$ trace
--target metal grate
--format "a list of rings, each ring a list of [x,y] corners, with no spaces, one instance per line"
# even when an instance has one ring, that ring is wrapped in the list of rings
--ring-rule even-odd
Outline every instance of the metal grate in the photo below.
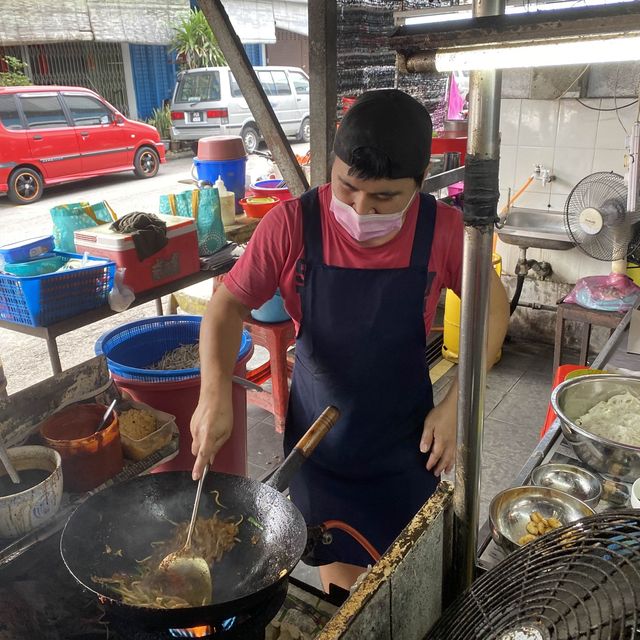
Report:
[[[9,55],[19,58],[28,64],[27,73],[35,85],[65,85],[85,87],[94,90],[124,114],[128,116],[128,111],[124,69],[121,44],[89,41],[75,41],[14,47],[0,48],[0,55]]]
[[[640,512],[630,510],[596,515],[548,534],[518,550],[481,578],[449,608],[428,635],[427,639],[466,640],[473,637],[488,640],[632,640],[640,637]]]

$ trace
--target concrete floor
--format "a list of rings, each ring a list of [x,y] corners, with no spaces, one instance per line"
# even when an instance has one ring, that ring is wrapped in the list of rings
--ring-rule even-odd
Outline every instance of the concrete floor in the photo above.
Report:
[[[518,341],[507,341],[504,346],[501,360],[493,367],[488,376],[485,400],[485,424],[481,485],[480,522],[486,521],[490,501],[498,492],[509,487],[538,441],[540,430],[545,420],[551,388],[553,348],[549,345]],[[262,478],[282,461],[282,435],[275,433],[273,415],[262,409],[249,404],[248,414],[249,469],[252,477]],[[454,365],[433,385],[436,402],[443,396],[457,370]],[[299,564],[293,575],[319,587],[318,570]]]

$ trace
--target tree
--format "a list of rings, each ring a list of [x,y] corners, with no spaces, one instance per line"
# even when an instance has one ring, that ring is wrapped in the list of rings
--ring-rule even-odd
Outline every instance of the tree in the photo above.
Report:
[[[31,84],[31,80],[25,75],[24,70],[27,65],[17,58],[10,56],[0,57],[0,86],[25,86]],[[7,68],[6,72],[1,70]]]
[[[195,9],[174,29],[175,33],[171,43],[171,49],[176,52],[178,61],[183,68],[188,69],[210,66],[226,66],[226,61],[217,41],[205,16],[200,10]]]

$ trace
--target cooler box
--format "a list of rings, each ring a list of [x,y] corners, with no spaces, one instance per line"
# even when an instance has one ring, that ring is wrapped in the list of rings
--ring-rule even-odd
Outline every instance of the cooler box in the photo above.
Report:
[[[128,234],[118,233],[110,229],[110,223],[73,232],[77,252],[87,252],[92,256],[104,257],[115,262],[118,268],[126,268],[124,283],[136,293],[142,292],[173,281],[199,271],[200,267],[196,226],[194,219],[168,215],[158,215],[167,225],[168,244],[161,250],[141,261],[137,255],[132,235]]]

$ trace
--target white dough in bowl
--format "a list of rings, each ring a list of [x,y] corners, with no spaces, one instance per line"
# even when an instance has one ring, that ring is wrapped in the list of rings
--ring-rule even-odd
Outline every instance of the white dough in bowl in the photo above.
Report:
[[[640,400],[628,391],[613,396],[606,401],[599,402],[586,413],[575,421],[578,425],[594,434],[625,445],[640,446]]]

